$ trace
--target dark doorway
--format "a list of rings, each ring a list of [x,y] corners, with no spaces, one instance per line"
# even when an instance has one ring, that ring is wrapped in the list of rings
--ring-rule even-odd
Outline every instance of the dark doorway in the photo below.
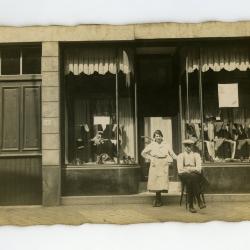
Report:
[[[147,180],[149,162],[146,162],[140,155],[140,153],[147,144],[150,143],[150,139],[153,135],[153,131],[159,129],[163,132],[164,138],[173,148],[176,151],[178,147],[178,109],[179,111],[178,102],[178,85],[175,76],[175,61],[173,55],[139,55],[137,59],[138,79],[138,114],[139,156],[139,161],[142,168],[142,180]]]

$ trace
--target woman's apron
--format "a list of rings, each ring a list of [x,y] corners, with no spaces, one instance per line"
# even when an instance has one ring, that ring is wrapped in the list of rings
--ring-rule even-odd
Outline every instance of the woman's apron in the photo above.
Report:
[[[147,189],[150,191],[154,192],[157,191],[167,191],[169,188],[169,165],[167,159],[167,157],[161,158],[156,158],[154,157],[150,164],[148,179]]]

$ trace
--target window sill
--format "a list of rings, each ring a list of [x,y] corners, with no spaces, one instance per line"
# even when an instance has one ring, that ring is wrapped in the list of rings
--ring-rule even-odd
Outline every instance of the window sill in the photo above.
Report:
[[[91,170],[104,169],[117,169],[134,168],[139,168],[141,167],[137,164],[88,164],[84,165],[66,165],[65,164],[64,169],[69,170],[76,169],[80,170],[80,169],[84,170],[88,170],[93,169]]]
[[[212,162],[208,163],[202,163],[202,167],[242,167],[246,166],[246,167],[250,166],[250,162]]]
[[[23,75],[0,75],[0,81],[9,81],[24,80],[22,81],[29,80],[40,80],[42,79],[42,75],[40,74],[25,74]]]
[[[0,154],[0,158],[13,158],[28,157],[41,157],[42,155],[41,153],[37,152],[27,152],[23,153],[19,152],[20,153],[2,153]]]

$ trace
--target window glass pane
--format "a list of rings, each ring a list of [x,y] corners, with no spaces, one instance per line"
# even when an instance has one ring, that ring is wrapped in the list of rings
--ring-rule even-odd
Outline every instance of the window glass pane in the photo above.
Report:
[[[116,129],[117,125],[116,118],[115,98],[116,92],[116,84],[115,74],[107,73],[103,75],[96,72],[91,75],[82,74],[77,76],[69,75],[66,78],[67,120],[68,124],[68,162],[75,165],[96,164],[113,164],[117,163],[117,152]]]
[[[182,83],[182,98],[183,116],[183,120],[182,124],[184,132],[182,136],[182,137],[190,139],[194,141],[195,145],[194,150],[200,153],[201,155],[202,151],[202,145],[201,126],[200,111],[199,90],[198,71],[196,70],[193,72],[188,74],[188,82],[187,81],[187,76],[185,75],[183,76]]]
[[[15,75],[20,74],[20,50],[16,48],[9,48],[7,49],[2,49],[1,52],[1,74],[4,75]]]
[[[41,72],[41,48],[37,48],[33,47],[34,48],[23,48],[22,51],[22,68],[23,74],[40,74]]]
[[[134,164],[136,160],[136,154],[135,147],[136,149],[135,130],[135,85],[133,75],[132,52],[123,50],[124,51],[120,51],[120,58],[122,58],[123,70],[119,72],[118,82],[119,86],[118,90],[119,116],[119,156],[121,164]]]
[[[250,123],[250,105],[249,101],[250,97],[250,91],[249,82],[250,78],[249,71],[242,72],[237,70],[230,72],[223,70],[216,72],[211,70],[204,73],[203,78],[204,105],[205,129],[204,135],[205,143],[205,155],[207,161],[224,162],[228,162],[249,161],[250,137],[250,131],[249,127]],[[225,95],[229,90],[230,94]]]

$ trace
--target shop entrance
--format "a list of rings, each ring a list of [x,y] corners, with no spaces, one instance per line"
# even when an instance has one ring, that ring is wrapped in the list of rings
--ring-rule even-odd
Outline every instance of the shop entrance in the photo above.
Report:
[[[143,149],[152,139],[153,133],[156,129],[160,129],[164,135],[164,140],[168,142],[175,152],[178,153],[179,135],[178,130],[178,85],[175,76],[175,60],[173,55],[165,54],[163,55],[139,55],[137,60],[138,72],[138,112],[139,158],[140,165],[142,166],[141,171],[142,181],[147,181],[149,162],[147,162],[141,157],[140,153]],[[170,179],[176,177],[175,171],[172,166],[170,169]]]

